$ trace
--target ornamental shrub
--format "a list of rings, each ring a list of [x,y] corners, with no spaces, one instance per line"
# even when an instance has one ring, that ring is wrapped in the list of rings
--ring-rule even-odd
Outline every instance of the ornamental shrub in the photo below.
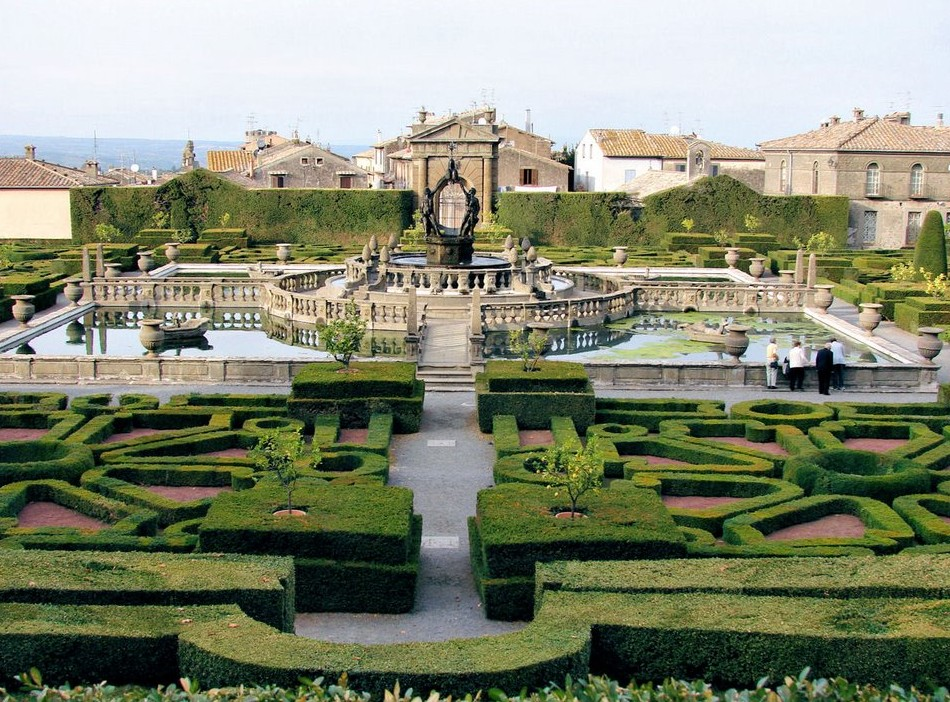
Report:
[[[936,277],[947,272],[947,259],[946,242],[942,218],[938,210],[931,210],[926,216],[915,246],[914,255],[914,266],[917,270],[922,269]]]

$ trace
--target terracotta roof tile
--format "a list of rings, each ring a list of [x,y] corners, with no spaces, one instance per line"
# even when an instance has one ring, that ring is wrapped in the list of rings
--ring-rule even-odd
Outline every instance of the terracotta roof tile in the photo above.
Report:
[[[211,150],[207,152],[207,166],[208,170],[218,173],[225,173],[230,171],[245,172],[254,165],[254,157],[252,153],[242,150]]]
[[[81,170],[58,165],[39,160],[30,160],[23,157],[0,158],[0,188],[66,188],[102,185],[117,185],[117,180],[99,175],[93,177]]]
[[[950,127],[914,126],[876,117],[869,117],[862,120],[834,123],[812,131],[784,138],[764,142],[759,146],[763,150],[808,150],[871,152],[878,151],[921,152],[950,153]]]
[[[591,134],[607,157],[653,157],[671,159],[686,159],[690,137],[679,135],[650,134],[638,129],[591,129]],[[702,140],[710,145],[711,152],[710,157],[714,160],[764,160],[764,156],[756,150],[730,146],[706,140]]]

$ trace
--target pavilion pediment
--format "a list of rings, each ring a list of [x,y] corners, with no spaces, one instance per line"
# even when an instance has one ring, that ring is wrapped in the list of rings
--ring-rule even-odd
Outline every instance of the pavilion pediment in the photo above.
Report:
[[[418,133],[409,138],[410,143],[431,142],[443,142],[447,141],[466,142],[497,143],[502,139],[487,126],[467,124],[459,120],[452,120],[434,126],[429,129]]]

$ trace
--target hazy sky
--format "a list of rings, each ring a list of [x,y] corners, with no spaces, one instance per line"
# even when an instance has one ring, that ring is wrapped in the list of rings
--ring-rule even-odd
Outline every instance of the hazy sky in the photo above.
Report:
[[[832,113],[850,119],[853,106],[863,107],[869,115],[910,108],[914,124],[934,124],[936,112],[950,112],[950,4],[945,0],[794,0],[779,3],[766,0],[479,0],[473,3],[436,0],[1,0],[0,13],[0,133],[40,135],[240,140],[253,114],[254,126],[287,134],[297,125],[300,136],[331,144],[365,144],[403,132],[421,105],[436,113],[458,112],[488,100],[508,122],[523,127],[526,107],[531,109],[535,130],[560,144],[577,142],[588,128],[639,128],[661,133],[676,125],[715,141],[744,146],[813,129]]]

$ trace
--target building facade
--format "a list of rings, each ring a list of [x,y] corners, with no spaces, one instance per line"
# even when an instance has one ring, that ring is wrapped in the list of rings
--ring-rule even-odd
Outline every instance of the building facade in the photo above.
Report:
[[[844,195],[850,199],[849,245],[868,248],[898,248],[914,244],[926,212],[937,209],[947,223],[950,195],[950,131],[939,114],[936,126],[912,126],[910,112],[899,112],[880,117],[866,117],[863,110],[856,107],[849,122],[833,116],[816,130],[789,137],[764,142],[759,146],[765,156],[765,194],[788,195]]]
[[[272,132],[254,130],[246,134],[247,140],[240,149],[208,151],[208,169],[244,187],[251,188],[310,188],[315,189],[356,188],[366,188],[370,186],[370,174],[346,158],[323,148],[316,144],[295,138],[286,139]]]
[[[96,161],[87,161],[84,169],[76,169],[36,159],[35,146],[25,146],[25,156],[0,158],[0,239],[56,239],[69,240],[72,236],[70,208],[70,188],[96,186],[115,186],[119,184],[117,180],[100,175]]]
[[[677,135],[651,134],[639,129],[591,129],[586,132],[576,147],[575,158],[575,189],[589,192],[622,190],[624,185],[651,171],[671,171],[685,174],[685,183],[700,177],[740,172],[739,179],[748,183],[756,178],[744,177],[741,172],[757,173],[763,171],[764,159],[759,151],[729,146],[699,138],[695,135]]]

